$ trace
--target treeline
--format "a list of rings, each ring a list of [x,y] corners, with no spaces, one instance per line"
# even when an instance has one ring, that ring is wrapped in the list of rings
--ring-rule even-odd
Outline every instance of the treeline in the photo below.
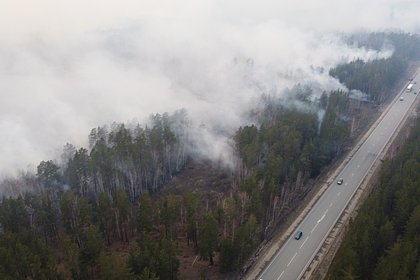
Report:
[[[184,167],[188,159],[186,151],[187,141],[188,119],[185,111],[178,111],[171,115],[166,113],[162,115],[158,114],[151,116],[149,125],[145,127],[138,125],[130,128],[123,124],[114,123],[110,128],[105,126],[92,129],[89,135],[89,149],[83,148],[76,149],[72,144],[66,144],[62,158],[63,163],[61,167],[52,161],[42,161],[37,168],[37,176],[43,187],[56,191],[68,186],[72,191],[81,196],[94,196],[103,191],[110,195],[117,189],[123,189],[131,201],[135,201],[142,192],[156,192],[158,188],[168,181]]]
[[[370,197],[365,202],[354,221],[350,223],[350,228],[330,268],[328,279],[420,279],[420,273],[420,146],[420,122],[417,118],[417,124],[413,129],[409,138],[397,156],[383,165],[379,181]]]
[[[372,101],[379,102],[383,101],[386,96],[385,94],[390,88],[394,87],[396,83],[400,78],[401,74],[405,72],[407,65],[407,61],[401,57],[394,55],[389,58],[369,61],[365,62],[359,59],[356,60],[347,64],[340,65],[330,70],[330,75],[337,78],[342,83],[351,90],[355,89],[367,93]]]
[[[179,111],[172,114],[152,115],[147,126],[143,127],[139,125],[127,127],[123,124],[114,124],[109,128],[105,126],[93,129],[89,136],[89,150],[85,148],[76,149],[71,143],[65,146],[61,165],[51,160],[43,161],[38,165],[36,175],[26,174],[17,179],[8,179],[2,183],[13,197],[4,196],[0,204],[0,279],[176,279],[179,263],[177,259],[177,245],[168,231],[169,224],[179,217],[180,206],[175,209],[167,209],[167,200],[160,201],[154,205],[152,210],[137,211],[141,195],[155,192],[183,168],[188,160],[186,149],[188,143],[187,132],[189,124],[185,111]],[[140,239],[139,231],[144,228],[143,215],[155,220],[151,226],[156,232],[150,232],[154,239]],[[124,247],[138,238],[138,245],[131,251],[129,259],[120,257],[125,253],[111,250],[112,244],[120,244]],[[148,264],[139,265],[134,259],[138,250],[142,250],[142,258],[145,254],[144,247],[148,240],[153,247],[147,248],[151,255],[147,256]],[[161,233],[161,228],[166,228],[165,232]]]
[[[372,101],[377,102],[382,102],[386,96],[387,90],[394,87],[406,70],[408,61],[420,59],[420,36],[403,33],[372,33],[368,34],[361,34],[350,36],[347,40],[349,44],[355,44],[380,51],[384,49],[388,49],[392,48],[394,51],[392,56],[386,59],[373,60],[365,62],[359,59],[347,64],[340,65],[330,70],[330,75],[337,78],[342,83],[351,90],[355,89],[367,93]]]

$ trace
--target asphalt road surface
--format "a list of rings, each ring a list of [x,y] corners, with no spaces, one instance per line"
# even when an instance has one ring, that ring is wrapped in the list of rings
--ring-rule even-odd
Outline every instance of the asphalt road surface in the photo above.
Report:
[[[331,230],[360,184],[369,171],[379,155],[406,114],[417,96],[420,95],[420,76],[418,73],[412,82],[416,82],[411,92],[406,92],[405,88],[400,94],[403,98],[396,98],[388,112],[339,174],[335,180],[328,188],[304,219],[298,227],[296,231],[302,231],[304,235],[298,240],[294,240],[294,234],[288,239],[259,277],[257,279],[270,280],[289,280],[300,279],[308,266]],[[337,184],[338,179],[343,177],[343,182],[341,185]]]

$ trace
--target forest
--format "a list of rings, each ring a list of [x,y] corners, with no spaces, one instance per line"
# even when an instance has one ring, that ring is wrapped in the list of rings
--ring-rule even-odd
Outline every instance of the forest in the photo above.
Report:
[[[387,90],[393,87],[404,72],[409,61],[416,61],[420,60],[420,36],[401,33],[370,33],[368,34],[355,34],[347,38],[347,43],[351,45],[356,45],[381,51],[382,49],[393,48],[393,53],[391,57],[369,61],[364,61],[357,59],[350,63],[340,65],[330,70],[330,75],[336,78],[350,90],[359,90],[367,94],[372,102],[382,103],[387,96]]]
[[[238,158],[238,167],[230,172],[231,189],[211,202],[193,188],[180,194],[166,191],[166,185],[185,171],[188,165],[197,160],[189,150],[190,124],[186,110],[152,115],[145,125],[116,123],[92,129],[89,135],[89,147],[77,147],[66,143],[60,160],[44,160],[39,163],[36,174],[25,173],[17,178],[4,180],[1,184],[4,191],[0,206],[0,279],[180,279],[180,242],[186,243],[203,260],[211,266],[217,263],[221,273],[228,275],[240,271],[262,241],[270,238],[287,215],[291,213],[308,192],[308,182],[314,179],[345,151],[346,146],[351,145],[350,128],[351,113],[349,93],[341,90],[326,92],[317,97],[308,86],[296,85],[280,97],[263,95],[259,105],[251,113],[253,124],[241,126],[233,135],[234,151]],[[397,76],[387,84],[392,87],[402,76],[403,72],[394,71],[394,67],[402,67],[406,64],[394,64],[392,57],[377,63],[390,71],[365,71],[365,80],[356,79],[359,71],[346,71],[343,77],[349,81],[354,81],[354,88],[363,89],[365,81],[388,80],[390,73]],[[346,66],[360,63],[356,60]]]
[[[348,135],[345,116],[348,103],[347,93],[340,91],[325,93],[318,99],[310,102],[310,88],[297,86],[289,93],[296,96],[296,102],[306,104],[306,110],[284,106],[280,98],[265,95],[261,101],[263,108],[256,116],[261,125],[240,127],[234,137],[242,164],[233,175],[238,189],[209,207],[202,207],[207,203],[194,192],[186,192],[181,195],[159,195],[159,190],[165,183],[182,170],[190,159],[185,151],[185,140],[180,132],[188,122],[185,114],[151,116],[151,127],[136,126],[132,129],[122,124],[113,124],[110,130],[105,127],[94,128],[89,135],[90,149],[82,148],[76,149],[67,143],[63,152],[64,166],[58,166],[53,160],[43,161],[38,165],[36,175],[22,178],[26,186],[30,186],[35,190],[10,197],[4,197],[0,205],[1,244],[0,257],[3,261],[0,276],[5,279],[43,278],[90,279],[176,279],[179,266],[177,242],[179,236],[183,236],[201,258],[213,265],[215,253],[219,254],[220,270],[226,272],[239,270],[261,241],[269,236],[290,205],[302,196],[301,188],[308,179],[316,176],[334,158],[339,155]],[[128,255],[112,249],[117,245],[130,248]],[[27,258],[16,258],[20,252],[16,248],[30,252]],[[320,125],[317,110],[325,110],[325,115]],[[18,186],[19,182],[10,181],[10,187]]]
[[[304,111],[283,106],[279,98],[265,96],[262,100],[264,108],[258,115],[261,126],[246,126],[239,129],[235,136],[238,153],[243,162],[240,172],[234,174],[239,191],[223,198],[209,208],[203,206],[204,202],[196,192],[186,192],[181,195],[159,195],[159,189],[174,176],[181,171],[190,159],[186,152],[183,132],[188,124],[187,117],[184,113],[153,115],[149,126],[129,128],[123,124],[113,124],[110,129],[103,127],[93,129],[89,135],[90,148],[75,148],[69,144],[65,145],[62,157],[65,163],[62,167],[51,160],[39,162],[36,175],[22,178],[26,186],[31,186],[34,191],[3,198],[0,204],[0,223],[1,227],[0,244],[0,278],[5,279],[129,279],[176,279],[179,266],[177,241],[179,236],[183,236],[201,258],[213,264],[216,251],[220,253],[220,268],[222,272],[234,271],[241,268],[256,247],[278,220],[298,180],[302,181],[314,176],[339,153],[348,132],[341,116],[345,111],[347,98],[344,92],[338,91],[326,94],[314,102],[309,101],[310,89],[297,86],[292,92],[301,99],[296,102],[306,102],[308,110]],[[325,110],[325,116],[321,125],[316,112],[321,109]],[[123,251],[113,250],[117,244],[131,250],[124,256]],[[17,258],[24,250],[29,252],[25,258]],[[19,186],[20,182],[10,181],[9,187]]]
[[[367,93],[371,101],[379,103],[383,101],[382,98],[387,98],[383,93],[395,84],[400,77],[401,73],[403,73],[407,66],[407,61],[400,57],[394,55],[389,58],[385,59],[374,60],[369,62],[365,62],[359,59],[347,64],[338,66],[330,71],[330,75],[338,78],[340,82],[346,85],[350,90],[355,89]]]
[[[341,153],[349,133],[344,116],[347,111],[348,99],[345,93],[341,91],[331,92],[328,97],[325,93],[316,102],[309,101],[310,90],[298,86],[293,89],[292,94],[297,97],[299,102],[306,103],[308,110],[301,110],[291,107],[284,107],[282,101],[272,97],[264,97],[265,108],[260,114],[260,127],[254,125],[242,127],[236,132],[235,139],[239,155],[242,160],[241,176],[243,180],[240,185],[250,201],[250,211],[256,216],[257,220],[266,231],[276,224],[282,213],[283,209],[293,202],[292,195],[297,199],[301,194],[299,190],[309,178],[316,177],[325,166],[334,158]],[[325,110],[325,115],[320,125],[317,113],[318,110]],[[266,232],[262,234],[262,238],[266,238]]]
[[[416,120],[416,125],[412,130],[410,136],[396,157],[384,163],[379,180],[372,193],[362,207],[357,216],[350,224],[347,234],[332,263],[327,279],[420,279],[420,242],[419,238],[420,234],[420,119]]]

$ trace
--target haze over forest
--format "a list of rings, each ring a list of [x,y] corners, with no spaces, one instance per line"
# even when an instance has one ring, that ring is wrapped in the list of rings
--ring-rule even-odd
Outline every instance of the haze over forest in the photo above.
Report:
[[[0,175],[14,174],[19,169],[33,169],[42,159],[57,158],[66,142],[87,147],[87,135],[91,128],[114,122],[145,121],[150,114],[168,112],[185,108],[194,127],[204,127],[196,137],[202,145],[202,155],[215,160],[229,148],[228,138],[224,137],[246,122],[245,114],[260,94],[278,94],[297,83],[310,84],[316,94],[345,87],[327,73],[329,69],[340,63],[352,61],[356,58],[367,60],[390,56],[394,47],[385,44],[380,52],[346,44],[341,35],[354,32],[391,31],[420,32],[420,1],[414,1],[250,1],[132,1],[124,0],[116,2],[110,1],[4,1],[0,3]],[[213,133],[223,131],[223,135]]]

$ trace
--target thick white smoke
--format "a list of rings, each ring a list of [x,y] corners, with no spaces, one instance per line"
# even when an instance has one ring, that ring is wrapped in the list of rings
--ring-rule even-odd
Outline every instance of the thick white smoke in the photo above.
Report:
[[[194,1],[190,0],[172,1],[92,1],[19,0],[0,2],[0,175],[36,166],[40,160],[57,157],[57,153],[66,142],[87,146],[87,135],[91,128],[116,121],[142,120],[152,113],[170,111],[185,108],[198,131],[197,142],[203,144],[201,154],[213,159],[225,157],[230,145],[225,137],[219,137],[213,133],[216,129],[228,134],[244,122],[243,114],[261,93],[276,93],[297,83],[310,84],[321,91],[342,87],[337,81],[328,76],[328,69],[339,63],[359,58],[367,60],[390,55],[389,49],[379,52],[348,46],[342,42],[335,32],[402,28],[409,31],[419,31],[419,4],[415,1],[407,1],[400,4],[395,1],[371,1],[360,11],[361,1],[278,1]]]

